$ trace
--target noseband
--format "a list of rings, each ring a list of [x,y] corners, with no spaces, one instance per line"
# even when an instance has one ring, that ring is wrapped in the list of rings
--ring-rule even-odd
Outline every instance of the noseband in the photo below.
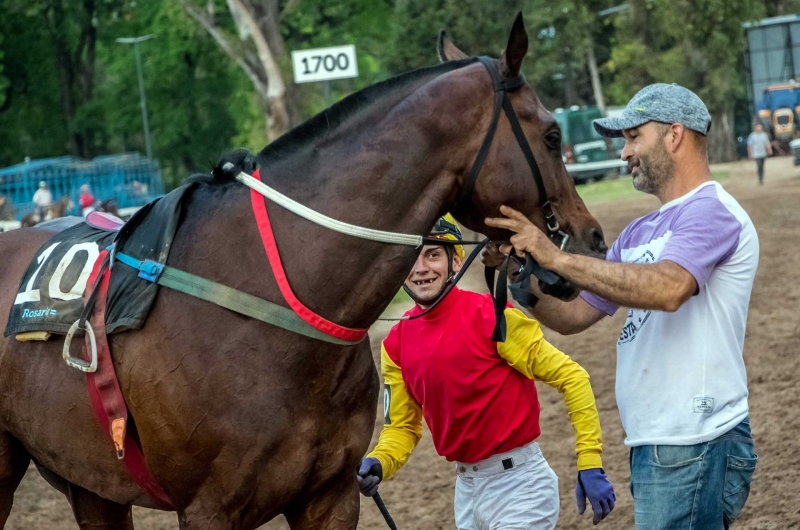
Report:
[[[525,85],[525,77],[521,74],[511,79],[502,79],[498,71],[494,60],[488,57],[482,56],[477,59],[483,64],[491,78],[495,95],[492,119],[488,130],[463,188],[457,207],[460,211],[468,207],[475,185],[483,164],[487,157],[499,122],[501,109],[505,112],[517,142],[521,149],[532,174],[537,187],[540,205],[544,215],[549,238],[563,250],[566,246],[570,236],[562,231],[555,217],[538,164],[527,140],[508,96],[508,92],[512,92]],[[560,236],[560,241],[556,243],[556,236]]]

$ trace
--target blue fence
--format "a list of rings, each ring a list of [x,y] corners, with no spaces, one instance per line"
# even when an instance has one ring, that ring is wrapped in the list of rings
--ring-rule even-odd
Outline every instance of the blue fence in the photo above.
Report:
[[[165,194],[159,164],[137,153],[128,154],[99,156],[89,161],[71,157],[64,157],[32,160],[0,170],[0,194],[10,200],[16,211],[16,218],[19,219],[34,208],[32,198],[41,181],[46,182],[53,196],[54,202],[67,194],[76,206],[67,214],[80,215],[78,201],[81,185],[88,184],[96,200],[116,199],[120,208],[142,206],[154,198]]]

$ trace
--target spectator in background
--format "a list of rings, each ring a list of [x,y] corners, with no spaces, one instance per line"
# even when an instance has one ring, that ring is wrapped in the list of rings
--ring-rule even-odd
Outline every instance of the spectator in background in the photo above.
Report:
[[[11,202],[9,198],[3,195],[0,195],[0,221],[9,221],[14,220],[15,215],[15,211]]]
[[[81,191],[79,201],[81,207],[82,215],[85,216],[89,213],[95,210],[95,197],[91,194],[89,185],[84,183],[81,187]]]
[[[45,181],[40,181],[39,188],[33,195],[32,201],[35,205],[38,218],[37,222],[43,221],[53,201],[52,193],[49,190]]]
[[[748,157],[755,160],[757,164],[757,168],[759,184],[763,186],[764,170],[764,164],[767,156],[772,156],[772,147],[767,133],[763,132],[763,128],[761,124],[756,124],[752,133],[748,137],[747,143],[748,147]]]

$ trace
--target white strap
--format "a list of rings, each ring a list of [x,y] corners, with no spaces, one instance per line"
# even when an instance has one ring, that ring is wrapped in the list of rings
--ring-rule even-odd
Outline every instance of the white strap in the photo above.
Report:
[[[273,189],[257,179],[242,172],[237,175],[236,179],[265,197],[288,210],[310,221],[327,228],[347,235],[380,242],[418,247],[423,245],[423,237],[418,235],[404,234],[371,229],[354,225],[333,219],[315,211],[295,201]]]

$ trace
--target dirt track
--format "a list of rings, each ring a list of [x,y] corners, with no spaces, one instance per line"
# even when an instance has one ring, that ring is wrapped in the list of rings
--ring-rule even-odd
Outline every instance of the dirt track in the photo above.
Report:
[[[716,167],[731,174],[723,183],[753,218],[761,241],[761,259],[750,308],[745,350],[750,392],[751,419],[760,459],[749,500],[736,529],[777,529],[800,528],[800,507],[794,494],[800,478],[800,383],[800,316],[800,168],[794,168],[789,157],[767,162],[766,186],[757,187],[753,163],[741,162]],[[591,375],[604,433],[604,465],[616,488],[618,503],[612,515],[599,528],[612,529],[633,528],[632,502],[628,488],[628,453],[614,398],[615,343],[626,314],[622,311],[579,336],[563,337],[553,332],[546,333],[547,338],[582,364]],[[399,528],[415,530],[453,528],[452,498],[454,477],[451,464],[436,455],[427,432],[406,467],[391,481],[383,485],[380,491]],[[591,518],[577,517],[574,496],[574,438],[560,394],[540,384],[542,437],[538,440],[546,457],[560,478],[561,514],[559,529],[591,528]],[[76,528],[67,500],[50,487],[31,469],[16,494],[15,505],[6,529],[36,529],[71,530]],[[589,206],[603,226],[609,243],[629,221],[658,207],[654,198]],[[135,508],[134,515],[137,530],[178,529],[175,515]],[[360,529],[383,529],[387,528],[374,504],[367,500],[362,502]],[[387,324],[378,322],[370,331],[377,362],[379,342],[388,330]],[[480,270],[476,269],[465,279],[469,288],[482,289]],[[287,528],[283,521],[275,521],[262,528],[274,530]],[[383,416],[376,406],[376,441]]]

